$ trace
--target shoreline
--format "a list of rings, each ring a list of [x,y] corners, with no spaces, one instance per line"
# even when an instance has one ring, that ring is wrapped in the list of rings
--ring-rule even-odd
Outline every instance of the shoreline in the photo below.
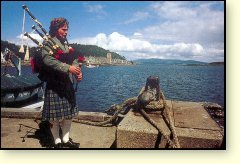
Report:
[[[100,66],[98,67],[103,66],[134,66],[138,64],[133,63],[135,64],[110,64],[104,63],[102,64],[90,64],[94,66]],[[31,65],[30,61],[24,62],[22,60],[21,65],[22,66],[31,66]],[[14,67],[14,65],[12,64],[5,63],[1,63],[1,66],[9,66]]]

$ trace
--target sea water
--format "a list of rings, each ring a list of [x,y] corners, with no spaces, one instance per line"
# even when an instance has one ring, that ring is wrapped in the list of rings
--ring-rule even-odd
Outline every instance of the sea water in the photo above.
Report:
[[[141,89],[146,83],[146,79],[150,76],[158,76],[160,80],[160,88],[164,93],[164,94],[167,99],[183,101],[191,101],[202,102],[204,101],[217,103],[222,106],[225,106],[225,75],[224,66],[197,66],[177,65],[155,64],[136,64],[138,65],[122,66],[102,66],[95,68],[88,68],[84,67],[82,68],[83,76],[83,80],[78,84],[77,97],[77,103],[80,111],[104,111],[114,104],[121,104],[127,99],[138,95]],[[27,66],[22,66],[22,74],[32,74],[31,67]],[[14,73],[14,68],[9,68],[10,72]],[[3,72],[3,67],[1,67],[1,72]]]

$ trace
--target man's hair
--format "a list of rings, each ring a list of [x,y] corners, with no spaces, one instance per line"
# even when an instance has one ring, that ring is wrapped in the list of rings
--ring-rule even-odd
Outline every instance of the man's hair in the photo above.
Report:
[[[49,29],[50,29],[49,33],[51,37],[52,37],[56,36],[58,29],[65,25],[66,23],[68,27],[69,25],[69,21],[68,23],[67,19],[63,18],[54,18],[51,22]]]

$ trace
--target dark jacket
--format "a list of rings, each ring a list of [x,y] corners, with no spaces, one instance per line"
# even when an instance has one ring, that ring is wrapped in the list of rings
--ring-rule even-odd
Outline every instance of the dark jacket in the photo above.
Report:
[[[74,88],[70,86],[74,85],[73,84],[73,75],[68,71],[71,64],[72,65],[78,65],[77,60],[67,60],[71,57],[69,54],[69,57],[66,55],[65,61],[61,61],[55,58],[56,53],[52,55],[44,49],[42,51],[42,61],[43,65],[41,70],[39,74],[39,78],[47,83],[48,87],[53,90],[57,92],[61,97],[68,93],[65,92],[75,92],[71,90]],[[69,50],[67,44],[63,43],[63,45],[55,36],[53,39],[56,43],[61,49],[65,53],[69,53]]]

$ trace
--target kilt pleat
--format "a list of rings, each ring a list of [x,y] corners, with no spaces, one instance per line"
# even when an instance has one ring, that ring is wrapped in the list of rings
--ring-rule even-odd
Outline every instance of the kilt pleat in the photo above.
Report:
[[[42,115],[42,119],[45,120],[57,120],[66,119],[70,119],[77,115],[78,111],[78,109],[76,103],[70,102],[65,98],[67,97],[60,97],[54,90],[46,88],[45,94],[44,105]]]

